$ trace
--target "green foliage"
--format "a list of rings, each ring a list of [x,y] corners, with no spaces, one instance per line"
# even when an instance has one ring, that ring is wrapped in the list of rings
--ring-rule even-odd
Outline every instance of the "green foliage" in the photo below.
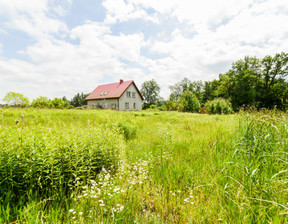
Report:
[[[180,101],[178,105],[178,109],[179,111],[188,112],[199,112],[200,108],[200,104],[195,94],[193,94],[193,92],[189,90],[186,90],[181,96]]]
[[[239,110],[243,105],[248,106],[256,106],[258,109],[263,108],[272,108],[276,106],[284,111],[287,104],[286,100],[288,96],[288,84],[285,79],[288,74],[288,54],[284,53],[274,55],[274,57],[267,56],[261,60],[255,57],[246,57],[242,60],[239,60],[232,64],[232,68],[226,73],[219,76],[218,96],[231,100],[234,110]]]
[[[252,220],[256,223],[263,223],[268,220],[272,220],[278,223],[287,222],[287,217],[280,217],[278,212],[285,209],[287,213],[287,193],[283,194],[279,192],[287,183],[287,164],[288,160],[287,151],[287,132],[285,131],[287,123],[287,119],[284,114],[277,111],[263,111],[259,113],[252,112],[243,114],[241,118],[238,138],[233,153],[223,169],[223,175],[227,175],[226,183],[225,194],[229,196],[227,206],[232,207],[228,210],[237,209],[240,213],[240,205],[230,205],[238,199],[237,194],[241,194],[242,203],[249,203],[243,207],[256,212],[247,213],[246,220]]]
[[[50,100],[46,97],[41,96],[33,100],[31,105],[32,107],[41,108],[56,108],[60,109],[67,108],[74,108],[64,96],[61,100],[61,98],[55,98],[52,100]]]
[[[166,100],[165,105],[168,111],[177,111],[178,107],[177,103],[171,100],[168,101],[167,102]]]
[[[85,101],[86,97],[90,94],[85,94],[82,92],[83,93],[78,93],[72,98],[70,103],[75,107],[80,107],[86,105],[87,105],[87,101]]]
[[[189,88],[191,82],[188,78],[184,78],[183,80],[171,86],[169,86],[170,89],[172,93],[170,94],[169,101],[173,101],[175,102],[179,100],[180,100],[180,98],[184,91]]]
[[[69,101],[64,101],[63,99],[59,98],[55,97],[57,98],[55,98],[49,102],[50,107],[53,108],[63,109],[64,108],[71,108],[71,104],[70,106]]]
[[[191,92],[196,96],[200,103],[201,103],[203,99],[204,89],[205,84],[201,81],[191,81],[187,78],[184,78],[183,80],[169,87],[171,91],[170,98],[169,96],[169,101],[171,101],[178,102],[181,98],[181,97],[184,92],[189,90]]]
[[[149,108],[152,109],[156,109],[157,108],[156,105],[152,104],[152,106],[151,104]]]
[[[123,134],[125,139],[127,140],[131,140],[135,138],[136,138],[137,128],[133,125],[129,123],[125,123],[121,122],[118,125],[118,127],[120,131],[120,133],[122,133]]]
[[[217,89],[219,85],[219,81],[218,80],[214,80],[212,81],[206,81],[204,82],[203,93],[202,103],[204,104],[208,101],[212,100],[217,97],[218,91],[217,93]]]
[[[41,96],[33,100],[31,105],[32,107],[43,108],[48,108],[50,107],[50,103],[48,98],[46,97]]]
[[[231,68],[228,72],[219,75],[219,80],[207,81],[191,81],[187,78],[169,87],[172,92],[170,93],[167,110],[175,110],[173,102],[177,104],[181,111],[183,110],[183,103],[180,103],[181,97],[184,92],[188,90],[195,94],[202,108],[206,102],[220,97],[230,101],[234,111],[239,111],[243,106],[246,107],[254,106],[258,109],[265,108],[273,109],[275,106],[282,110],[287,110],[288,102],[288,83],[286,79],[288,72],[288,54],[283,52],[275,54],[275,56],[267,56],[262,59],[247,56],[233,63]]]
[[[15,106],[27,106],[29,105],[29,101],[28,98],[23,96],[23,94],[14,92],[11,92],[7,93],[3,99],[4,103],[5,101],[8,105]]]
[[[117,167],[117,163],[119,158],[119,151],[121,148],[121,138],[119,138],[117,130],[109,129],[102,126],[93,126],[86,128],[71,127],[66,128],[64,132],[62,127],[66,126],[65,122],[59,121],[54,123],[47,122],[39,123],[35,126],[26,125],[24,119],[16,126],[8,127],[1,130],[1,136],[0,143],[1,147],[0,154],[0,195],[3,195],[2,199],[12,202],[16,202],[20,199],[26,201],[32,191],[34,196],[42,198],[49,197],[60,192],[69,195],[75,187],[76,181],[86,183],[97,175],[103,167],[112,170]],[[6,196],[4,196],[7,192],[12,192]],[[34,122],[40,122],[39,119]]]
[[[211,101],[206,102],[204,108],[205,106],[205,112],[208,114],[232,114],[233,112],[232,106],[230,102],[222,98],[218,98]]]
[[[232,115],[216,115],[212,116],[203,114],[153,111],[131,112],[92,110],[71,110],[2,108],[0,112],[0,223],[178,223],[220,223],[287,223],[287,173],[288,154],[287,127],[288,123],[287,114],[278,111],[242,112]]]
[[[160,87],[154,79],[153,79],[149,81],[146,81],[142,84],[141,89],[141,94],[142,94],[144,98],[144,102],[143,109],[150,108],[148,107],[152,104],[154,104],[156,105],[159,98]]]

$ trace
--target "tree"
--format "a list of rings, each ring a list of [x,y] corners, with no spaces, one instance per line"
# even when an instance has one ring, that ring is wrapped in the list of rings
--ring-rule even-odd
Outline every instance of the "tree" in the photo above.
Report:
[[[259,95],[260,69],[261,65],[260,60],[255,57],[250,57],[246,56],[243,60],[239,60],[232,64],[232,68],[226,73],[219,76],[218,96],[230,100],[235,111],[244,105],[250,105],[250,106],[259,104]]]
[[[262,81],[260,90],[261,92],[261,107],[271,108],[275,105],[283,109],[284,105],[286,105],[287,93],[287,84],[285,79],[288,74],[288,54],[283,52],[282,53],[278,53],[273,57],[267,56],[262,59],[262,68],[261,75]]]
[[[41,96],[33,100],[31,106],[32,104],[32,107],[47,108],[50,106],[50,103],[48,98],[46,97]]]
[[[78,93],[72,98],[70,102],[74,107],[78,107],[82,106],[87,105],[87,101],[86,103],[85,98],[90,94],[84,94],[83,91],[80,95],[80,93]]]
[[[141,89],[141,94],[143,95],[144,99],[144,108],[149,108],[150,106],[150,105],[154,104],[156,105],[159,99],[160,88],[156,81],[153,79],[149,81],[146,81],[142,84]]]
[[[181,81],[179,82],[174,85],[170,86],[169,87],[171,91],[171,93],[169,99],[170,101],[174,101],[175,102],[179,100],[183,92],[187,89],[188,89],[191,83],[191,81],[187,78],[186,77]]]
[[[200,108],[200,104],[199,101],[196,96],[191,90],[187,89],[188,90],[185,90],[181,96],[179,104],[179,108],[177,108],[181,111],[188,112],[199,112]]]
[[[232,64],[232,68],[224,74],[219,74],[219,84],[217,88],[217,96],[227,99],[231,102],[234,110],[237,110],[243,106],[254,106],[259,109],[262,108],[272,108],[276,106],[280,109],[284,110],[286,109],[288,93],[288,85],[286,79],[288,72],[288,54],[283,52],[274,56],[266,56],[261,60],[255,57],[249,57],[247,56],[243,59],[239,60]]]
[[[204,85],[203,81],[199,80],[200,81],[196,81],[190,82],[189,87],[188,87],[191,92],[196,96],[200,103],[200,104],[204,105],[203,99],[204,91]]]
[[[23,94],[14,92],[11,92],[7,93],[5,97],[4,96],[3,101],[7,103],[8,105],[15,106],[28,106],[30,104],[28,98],[23,96]]]
[[[205,81],[204,84],[203,96],[202,100],[204,104],[208,101],[212,100],[216,97],[218,96],[217,87],[218,89],[219,81],[215,79],[216,80],[210,81]]]

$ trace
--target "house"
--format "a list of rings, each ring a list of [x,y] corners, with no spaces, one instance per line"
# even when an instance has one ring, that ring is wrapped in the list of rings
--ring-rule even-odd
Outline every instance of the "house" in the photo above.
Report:
[[[121,78],[120,82],[102,85],[97,86],[97,87],[86,99],[88,107],[97,107],[107,109],[113,109],[122,111],[133,110],[142,110],[142,104],[144,99],[142,95],[134,82],[135,81],[123,81]]]

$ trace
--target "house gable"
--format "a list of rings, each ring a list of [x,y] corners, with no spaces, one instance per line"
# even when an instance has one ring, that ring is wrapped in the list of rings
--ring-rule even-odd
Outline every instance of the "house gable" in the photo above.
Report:
[[[125,91],[121,96],[119,99],[119,110],[142,110],[142,106],[143,100],[142,95],[137,91],[139,91],[136,86],[137,85],[131,84]]]

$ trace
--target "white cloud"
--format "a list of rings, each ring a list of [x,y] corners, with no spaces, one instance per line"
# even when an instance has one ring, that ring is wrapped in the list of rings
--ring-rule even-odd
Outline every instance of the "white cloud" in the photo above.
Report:
[[[31,0],[27,1],[17,0],[11,0],[7,1],[3,0],[0,0],[0,15],[5,16],[8,21],[2,23],[2,26],[9,29],[15,29],[20,30],[25,32],[35,39],[40,39],[47,36],[51,34],[64,34],[68,31],[67,27],[65,23],[57,19],[53,18],[55,14],[56,15],[65,15],[64,10],[65,11],[61,5],[57,4],[53,1],[43,0]]]
[[[103,5],[107,10],[107,13],[105,21],[106,24],[112,24],[118,22],[122,23],[127,21],[136,19],[140,19],[153,22],[154,23],[159,23],[158,19],[157,19],[156,15],[149,15],[144,9],[140,7],[132,1],[128,1],[126,4],[124,0],[104,0]]]
[[[278,1],[279,5],[271,4],[271,0],[269,5],[267,2],[257,4],[249,7],[241,6],[241,10],[233,9],[236,14],[227,24],[223,24],[214,30],[209,29],[209,12],[206,19],[199,17],[198,22],[206,21],[206,28],[198,30],[198,34],[191,38],[185,38],[178,27],[173,34],[171,42],[163,41],[155,41],[151,49],[156,52],[169,54],[182,65],[189,65],[194,68],[199,68],[198,75],[206,71],[205,66],[211,64],[219,63],[226,61],[236,60],[246,55],[264,56],[266,54],[273,54],[276,52],[288,50],[286,42],[287,38],[288,24],[282,21],[288,21],[288,13],[279,15],[275,14],[283,5],[283,1]],[[262,6],[262,12],[259,11],[258,6]],[[202,13],[207,11],[199,10]],[[211,8],[217,8],[216,5]],[[184,12],[182,16],[186,14]]]
[[[11,82],[11,78],[22,82],[15,82],[11,91],[15,91],[26,88],[25,94],[31,98],[34,92],[39,92],[39,95],[44,95],[51,98],[56,96],[61,97],[64,95],[71,97],[78,92],[88,92],[93,90],[103,77],[113,77],[113,81],[121,78],[139,80],[139,77],[143,77],[144,73],[140,68],[130,67],[123,63],[121,59],[133,62],[139,60],[141,47],[146,45],[142,34],[122,35],[116,36],[112,35],[108,26],[95,22],[87,22],[87,24],[74,28],[71,32],[70,36],[74,39],[79,39],[79,45],[74,45],[70,43],[50,37],[45,39],[43,38],[33,45],[28,47],[25,51],[20,52],[30,57],[35,64],[30,63],[19,60],[5,60],[0,61],[3,66],[0,70],[0,74],[6,74],[2,78],[2,83]],[[31,83],[38,84],[32,88]],[[31,86],[27,90],[26,86]]]
[[[35,39],[36,43],[18,51],[23,57],[27,56],[31,59],[32,63],[14,59],[0,59],[0,82],[14,91],[24,89],[29,97],[43,95],[52,97],[65,95],[71,97],[76,93],[82,91],[86,92],[94,89],[97,84],[103,80],[134,79],[140,87],[142,82],[154,78],[161,86],[163,96],[167,97],[169,93],[168,87],[186,77],[192,80],[210,80],[218,77],[219,73],[226,72],[231,63],[247,55],[262,57],[268,54],[272,55],[277,52],[288,51],[288,6],[285,0],[252,1],[248,0],[200,0],[104,0],[103,5],[106,10],[106,16],[104,22],[88,21],[70,30],[60,17],[65,16],[66,10],[64,5],[58,1],[38,0],[31,0],[27,1],[15,0],[6,1],[0,0],[0,15],[5,17],[7,21],[2,22],[1,33],[9,32],[9,29],[23,30]],[[161,27],[158,34],[145,36],[140,31],[130,34],[121,33],[116,35],[111,30],[111,26],[116,26],[135,19],[152,22]],[[174,33],[165,32],[163,28],[173,26]],[[71,38],[72,42],[57,38],[60,35]],[[149,58],[153,53],[160,56],[155,59]],[[141,53],[143,48],[149,53],[145,56]],[[172,24],[165,24],[166,21],[177,21]],[[65,0],[66,4],[72,4],[69,0]]]

